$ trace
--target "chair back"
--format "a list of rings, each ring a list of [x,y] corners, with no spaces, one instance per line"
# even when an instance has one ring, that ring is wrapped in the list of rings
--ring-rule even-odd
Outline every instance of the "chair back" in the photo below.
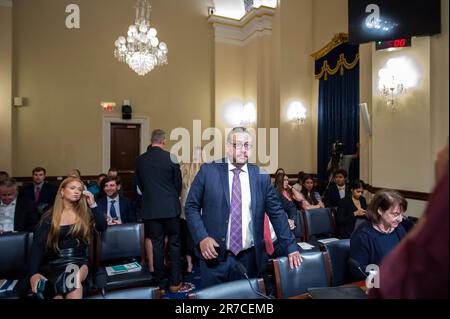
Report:
[[[323,244],[326,252],[325,256],[330,267],[331,271],[331,286],[338,286],[346,284],[351,282],[350,271],[348,264],[350,253],[350,239],[343,239]]]
[[[110,226],[98,236],[97,241],[97,266],[100,266],[110,261],[115,261],[123,259],[140,257],[140,262],[143,264],[145,260],[144,235],[143,224],[137,223],[127,223],[123,224]]]
[[[15,233],[6,233],[0,236],[0,278],[9,279],[20,277],[25,274],[27,270],[28,254],[28,244],[29,236],[27,232],[19,232]]]
[[[223,283],[199,290],[194,293],[189,293],[189,299],[265,299],[261,296],[260,296],[253,291],[253,289],[261,294],[265,295],[266,291],[263,279],[250,279],[250,283],[245,279],[240,280]]]
[[[306,241],[310,240],[311,236],[315,236],[321,234],[334,235],[334,230],[332,218],[329,209],[325,208],[317,208],[319,209],[304,210],[304,219],[306,235]]]
[[[311,252],[307,253],[303,253],[302,256],[303,262],[297,269],[290,269],[288,257],[282,257],[274,260],[274,272],[276,288],[276,299],[283,299],[299,295],[306,293],[308,288],[317,287],[329,287],[329,277],[325,260],[325,258],[322,252]]]
[[[159,287],[140,287],[138,288],[125,289],[115,290],[110,292],[106,292],[104,297],[100,294],[88,297],[87,299],[131,299],[135,300],[154,299],[160,299],[160,291]]]
[[[297,211],[297,213],[294,221],[296,226],[296,227],[294,230],[294,234],[296,238],[299,238],[303,240],[305,237],[304,225],[303,218],[301,211]]]

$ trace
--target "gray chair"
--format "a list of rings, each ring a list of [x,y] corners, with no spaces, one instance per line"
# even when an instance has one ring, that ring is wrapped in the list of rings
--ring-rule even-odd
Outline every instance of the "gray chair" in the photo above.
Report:
[[[125,224],[110,226],[97,237],[97,274],[106,272],[105,267],[110,266],[123,264],[135,261],[139,263],[142,267],[141,271],[113,275],[107,277],[106,283],[106,287],[96,287],[100,289],[104,288],[109,289],[131,287],[135,287],[150,286],[154,285],[154,281],[153,277],[148,271],[145,261],[144,234],[143,224],[137,223],[127,223]]]
[[[0,278],[11,280],[19,280],[12,291],[0,293],[0,299],[15,299],[20,297],[25,292],[27,285],[27,281],[26,277],[29,251],[29,233],[25,232],[19,232],[15,233],[6,233],[0,236]]]
[[[302,256],[303,262],[297,269],[290,269],[288,257],[283,257],[273,260],[274,266],[274,273],[276,289],[276,299],[284,299],[300,295],[306,293],[308,288],[317,287],[329,287],[330,285],[329,276],[325,258],[322,252],[312,252],[308,253],[303,253]]]
[[[329,262],[331,270],[331,286],[338,286],[346,284],[352,282],[348,262],[350,255],[350,239],[343,239],[324,244],[326,254],[325,255],[327,262]]]
[[[250,283],[245,279],[223,283],[206,288],[205,288],[189,294],[189,299],[265,299],[264,297],[255,293],[254,290],[258,292],[263,295],[267,294],[266,293],[265,287],[263,279],[251,279],[250,278]],[[251,288],[250,284],[252,285],[253,289]]]
[[[140,287],[138,288],[125,289],[115,290],[110,292],[106,292],[104,296],[100,294],[94,295],[85,299],[131,299],[135,300],[154,299],[160,299],[160,291],[158,287]]]

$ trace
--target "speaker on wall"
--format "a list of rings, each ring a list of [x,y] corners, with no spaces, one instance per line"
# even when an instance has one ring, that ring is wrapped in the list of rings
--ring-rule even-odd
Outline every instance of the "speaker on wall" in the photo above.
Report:
[[[124,100],[124,102],[122,106],[122,119],[126,120],[130,120],[132,117],[132,108],[129,100]]]

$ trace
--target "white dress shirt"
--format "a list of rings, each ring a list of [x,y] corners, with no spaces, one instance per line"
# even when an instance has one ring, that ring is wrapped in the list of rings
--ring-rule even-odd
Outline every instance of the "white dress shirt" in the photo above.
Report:
[[[107,215],[108,219],[112,219],[111,214],[110,216],[111,202],[112,200],[116,200],[115,201],[114,205],[116,214],[119,222],[121,223],[120,207],[119,202],[119,195],[115,195],[117,196],[113,198],[107,197]]]
[[[242,205],[242,243],[243,245],[242,250],[248,249],[254,246],[252,227],[251,202],[250,182],[248,168],[246,163],[241,169],[239,176],[240,181],[241,185]],[[236,168],[228,159],[228,178],[229,184],[230,204],[231,208],[232,187],[234,174],[232,170]],[[231,248],[230,247],[230,235],[231,217],[231,213],[228,225],[227,238],[227,249]]]
[[[16,199],[13,201],[8,205],[3,204],[3,202],[0,202],[0,231],[3,232],[7,232],[14,231],[14,222],[16,203]]]
[[[339,191],[339,194],[341,199],[345,197],[346,191],[345,193],[346,188],[345,184],[344,186],[340,186],[336,185]]]

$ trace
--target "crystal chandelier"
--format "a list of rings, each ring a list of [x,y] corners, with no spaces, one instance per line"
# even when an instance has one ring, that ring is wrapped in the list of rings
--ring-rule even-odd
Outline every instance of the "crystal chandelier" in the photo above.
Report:
[[[167,58],[168,49],[166,43],[160,42],[157,36],[157,30],[150,26],[150,18],[151,6],[147,0],[137,0],[135,24],[129,26],[127,37],[121,36],[115,41],[115,50],[114,54],[117,59],[122,62],[126,62],[128,66],[141,76],[143,76],[154,69],[155,66],[163,65],[168,63]]]

